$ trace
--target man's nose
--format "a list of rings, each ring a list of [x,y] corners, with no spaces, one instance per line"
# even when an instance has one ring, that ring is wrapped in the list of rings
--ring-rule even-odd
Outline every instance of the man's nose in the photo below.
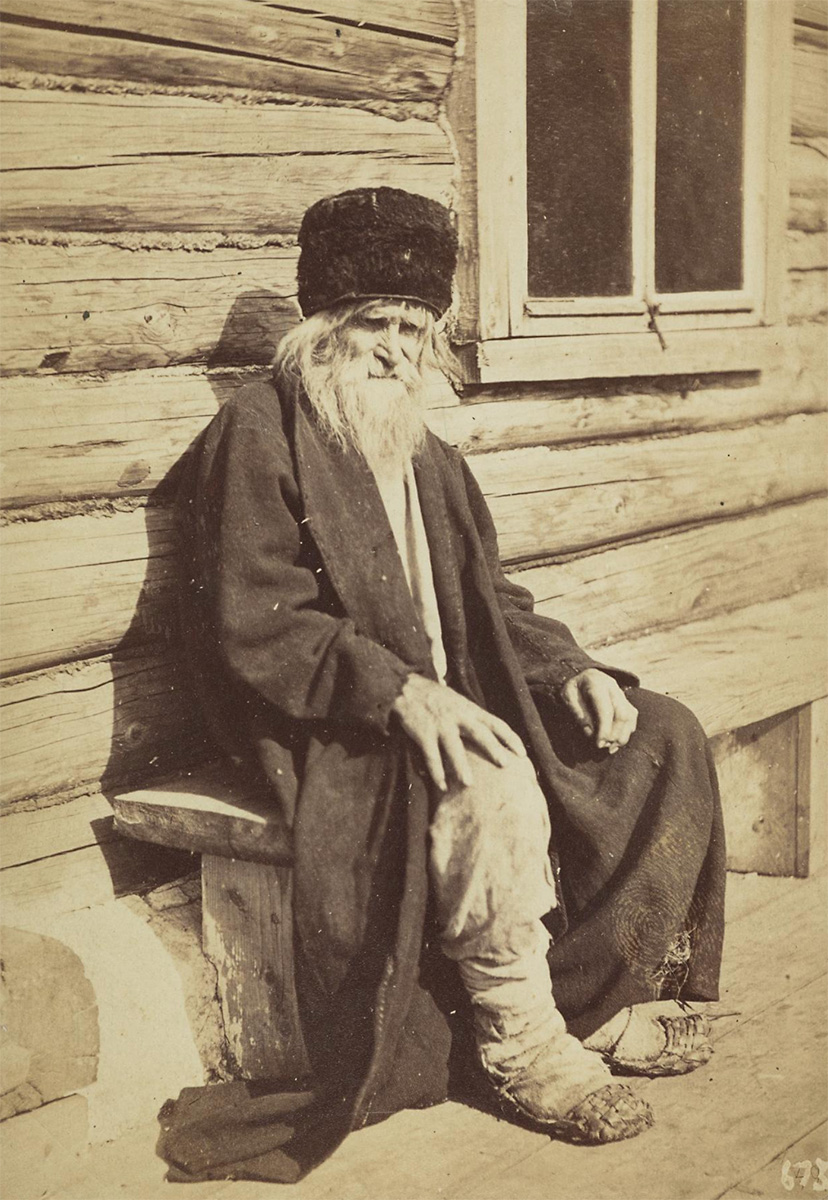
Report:
[[[380,351],[381,355],[390,366],[394,366],[398,365],[402,357],[402,352],[398,326],[390,324],[384,332],[380,345]]]

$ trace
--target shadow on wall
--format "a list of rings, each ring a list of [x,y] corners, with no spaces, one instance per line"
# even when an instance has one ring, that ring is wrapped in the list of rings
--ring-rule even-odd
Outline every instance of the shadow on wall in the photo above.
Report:
[[[176,606],[177,560],[174,502],[184,463],[192,450],[195,440],[146,496],[145,516],[148,551],[145,575],[130,624],[114,650],[112,663],[114,714],[109,758],[101,779],[101,791],[110,799],[120,791],[169,776],[217,757],[202,721],[180,644]],[[267,373],[280,338],[299,319],[295,299],[257,290],[237,296],[225,320],[221,336],[208,360],[208,368],[222,368],[221,374],[209,378],[219,409],[240,384]],[[136,842],[130,843],[131,861],[148,872],[146,883],[149,887],[194,870],[193,857]],[[114,843],[108,857],[117,895],[135,890],[135,870],[122,880],[124,844]]]

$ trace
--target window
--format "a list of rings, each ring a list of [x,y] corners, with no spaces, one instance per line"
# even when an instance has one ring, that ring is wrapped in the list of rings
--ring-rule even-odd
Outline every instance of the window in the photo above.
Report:
[[[789,41],[793,24],[786,0],[477,0],[477,65],[480,366],[483,380],[760,368],[772,342],[765,327],[775,319],[784,219]]]

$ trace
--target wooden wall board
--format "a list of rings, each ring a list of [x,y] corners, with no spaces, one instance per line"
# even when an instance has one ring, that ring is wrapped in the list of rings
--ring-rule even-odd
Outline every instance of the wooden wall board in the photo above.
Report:
[[[4,408],[4,500],[6,507],[93,496],[112,498],[145,494],[156,489],[220,406],[250,374],[224,371],[203,372],[172,368],[165,371],[140,371],[88,377],[48,375],[10,378],[3,382]]]
[[[104,794],[212,758],[193,703],[192,695],[174,660],[148,655],[127,660],[95,661],[38,675],[14,677],[0,691],[4,724],[4,799],[9,803],[29,797],[57,794],[103,778]],[[710,734],[734,728],[806,703],[824,694],[827,668],[825,639],[826,592],[819,589],[721,614],[680,627],[631,637],[601,650],[602,658],[640,673],[648,686],[677,696],[696,710]]]
[[[34,910],[47,908],[52,917],[101,904],[124,895],[142,893],[189,873],[197,867],[198,861],[192,854],[117,837],[113,840],[23,865],[6,868],[0,874],[5,921],[13,925]]]
[[[425,38],[432,38],[453,41],[457,35],[457,10],[452,0],[337,0],[331,7],[335,9],[336,19],[358,24],[375,24],[407,36],[415,35]],[[302,11],[307,9],[306,0],[281,0],[279,8]],[[325,10],[317,3],[313,11],[324,15]],[[255,4],[268,4],[271,0],[254,0]]]
[[[3,224],[4,229],[53,228],[65,230],[218,230],[273,234],[296,231],[307,206],[320,197],[348,187],[394,185],[447,201],[453,188],[453,157],[447,136],[437,123],[411,118],[399,121],[356,109],[284,106],[249,106],[174,96],[121,96],[7,89],[4,101],[4,169],[9,172],[5,193]]]
[[[396,31],[384,28],[382,0],[373,6],[370,19],[336,21],[341,4],[294,7],[252,4],[247,0],[223,0],[220,6],[208,0],[183,0],[172,6],[164,0],[75,0],[70,11],[59,13],[46,0],[2,0],[5,67],[77,78],[168,85],[178,89],[222,86],[273,94],[292,94],[332,100],[438,101],[445,87],[453,63],[453,26],[444,21],[440,38],[420,33],[417,20],[419,4],[411,4],[408,19]],[[15,18],[36,19],[38,27],[15,23]]]
[[[789,230],[787,241],[787,261],[789,269],[800,270],[813,270],[828,267],[828,232],[809,234],[794,230]]]
[[[113,840],[116,836],[113,826],[112,806],[101,793],[97,792],[46,808],[29,811],[11,811],[0,816],[0,869],[23,865]]]
[[[799,709],[770,717],[746,727],[723,733],[712,740],[721,790],[730,870],[773,875],[791,876],[800,873],[797,869],[797,784]]]
[[[91,657],[136,644],[171,642],[176,628],[175,599],[176,566],[173,513],[168,509],[141,508],[112,514],[95,513],[41,521],[16,523],[0,529],[0,551],[3,561],[3,584],[0,605],[0,674],[17,673]]]
[[[674,629],[619,642],[602,651],[602,656],[617,666],[637,671],[646,687],[675,696],[695,712],[709,736],[752,723],[823,697],[828,689],[828,647],[823,631],[828,627],[828,595],[823,588],[762,604],[749,606]]]
[[[822,143],[826,139],[812,139],[807,141],[795,139],[791,144],[789,158],[789,184],[790,188],[789,227],[807,232],[824,232],[828,227],[828,219],[826,215],[826,199],[828,195],[828,169],[825,164],[828,153]]]
[[[192,370],[183,367],[78,377],[42,372],[35,376],[10,377],[4,381],[4,505],[11,506],[75,497],[139,495],[155,488],[224,400],[252,373]],[[500,390],[494,397],[469,404],[442,405],[431,412],[429,422],[437,433],[467,453],[591,439],[600,440],[738,424],[796,412],[823,409],[828,405],[828,349],[823,329],[804,325],[786,331],[785,372],[751,388],[726,388],[685,381],[685,391],[630,389],[624,394],[585,390],[575,396],[557,396],[542,386]]]
[[[754,387],[690,386],[682,391],[632,388],[624,393],[584,389],[577,395],[558,395],[541,385],[527,388],[499,389],[493,397],[485,391],[477,401],[433,411],[429,422],[434,431],[465,454],[594,440],[598,441],[710,429],[722,426],[745,424],[804,411],[822,411],[828,404],[828,393],[818,370],[806,370],[773,377]],[[800,327],[803,339],[799,348],[792,343],[790,358],[818,366],[820,352],[824,350],[824,331]]]
[[[717,611],[739,607],[747,594],[756,602],[819,586],[825,581],[826,509],[824,500],[817,499],[595,551],[572,559],[514,572],[511,578],[529,588],[537,598],[538,610],[570,623],[578,638],[595,646],[656,626],[682,624]],[[12,675],[133,646],[172,642],[176,630],[174,542],[171,511],[160,508],[11,524],[0,531],[0,549],[4,565],[5,592],[0,609],[0,672]]]
[[[193,362],[264,364],[271,362],[281,336],[298,322],[300,312],[295,298],[298,248],[271,246],[247,249],[220,247],[204,252],[182,249],[132,250],[110,245],[61,245],[7,244],[0,246],[0,315],[4,330],[0,367],[4,373],[29,372],[48,367],[65,373],[160,367]]]
[[[808,138],[828,135],[828,54],[825,49],[797,37],[793,58],[792,131],[797,136]]]
[[[66,792],[98,782],[105,793],[116,786],[161,775],[208,757],[206,738],[180,663],[171,655],[146,654],[139,657],[78,663],[64,669],[13,678],[0,687],[0,727],[3,744],[2,798],[9,801]]]
[[[672,437],[563,448],[545,446],[473,456],[469,463],[486,497],[498,528],[502,558],[512,561],[572,551],[685,522],[748,511],[826,490],[826,418],[822,415],[795,415],[772,425],[677,435]]]
[[[828,698],[821,698],[810,705],[808,731],[810,736],[809,757],[809,795],[801,798],[803,802],[809,802],[810,813],[809,830],[809,870],[811,874],[825,873],[828,862]],[[805,747],[801,745],[801,751],[805,752]]]
[[[828,0],[795,0],[794,9],[795,22],[810,24],[816,27],[828,30]]]
[[[724,521],[701,525],[663,536],[598,550],[566,561],[513,572],[511,578],[535,594],[537,611],[567,623],[580,643],[588,643],[593,650],[623,638],[660,627],[678,626],[744,606],[747,596],[755,604],[828,584],[828,502],[821,498]]]
[[[596,550],[580,557],[513,572],[512,577],[535,593],[540,611],[570,623],[578,638],[596,646],[652,627],[682,624],[716,612],[741,606],[748,594],[754,603],[819,586],[825,582],[826,504],[819,498]],[[9,675],[141,646],[171,644],[177,635],[174,519],[170,509],[154,507],[15,523],[0,529],[0,547],[4,568],[4,586],[0,600],[0,674]]]
[[[788,273],[788,283],[786,309],[788,320],[792,322],[815,321],[823,322],[828,315],[828,268],[800,271],[793,270]]]

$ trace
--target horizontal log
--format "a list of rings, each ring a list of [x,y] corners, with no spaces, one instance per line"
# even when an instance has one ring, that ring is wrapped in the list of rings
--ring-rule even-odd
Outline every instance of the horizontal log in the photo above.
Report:
[[[828,232],[809,234],[794,230],[788,230],[786,246],[786,261],[789,269],[802,270],[810,270],[822,268],[828,268]]]
[[[455,5],[449,0],[354,0],[338,0],[330,5],[338,19],[356,24],[370,25],[375,24],[408,35],[416,34],[420,37],[453,40],[457,35],[457,16]],[[281,0],[280,9],[307,11],[306,0]],[[254,0],[260,4],[267,4],[271,0]],[[314,7],[314,12],[323,11],[317,3]]]
[[[116,838],[104,846],[94,845],[34,862],[7,868],[0,873],[0,880],[4,901],[4,919],[10,924],[24,920],[33,910],[48,911],[50,918],[102,904],[125,895],[142,894],[191,872],[199,862],[191,854],[150,844],[143,845],[124,838]]]
[[[171,643],[175,637],[175,545],[171,510],[155,506],[13,523],[0,530],[5,587],[0,610],[0,672],[12,674],[145,645]],[[814,435],[806,453],[799,445],[812,439],[806,424],[798,437],[785,428],[773,450],[754,446],[763,429],[722,431],[713,444],[676,439],[602,447],[571,447],[552,461],[561,472],[578,463],[569,483],[560,479],[551,517],[549,491],[541,490],[515,498],[490,497],[505,556],[537,558],[571,550],[573,540],[596,544],[620,537],[638,535],[662,521],[679,526],[689,518],[720,517],[725,496],[729,511],[761,506],[762,497],[792,498],[784,493],[800,486],[806,494],[825,486],[819,437]],[[821,556],[821,503],[817,502],[750,516],[636,545],[612,548],[562,566],[548,566],[520,573],[543,600],[563,596],[572,588],[577,612],[585,599],[583,587],[595,593],[597,629],[606,621],[619,634],[630,631],[629,614],[637,611],[640,626],[693,619],[693,609],[740,604],[740,571],[761,599],[817,583]],[[649,593],[636,578],[639,563],[647,563],[655,584]],[[527,469],[522,455],[507,459],[514,479],[522,480]],[[797,528],[797,538],[783,555],[786,528]],[[600,582],[605,577],[616,583],[605,604]],[[471,460],[484,475],[490,470],[484,455]],[[630,477],[605,483],[614,466]],[[774,474],[755,476],[752,466],[773,468]],[[764,558],[769,549],[778,570],[769,570]],[[620,500],[622,507],[609,523],[606,516]]]
[[[825,165],[828,152],[824,139],[813,139],[812,141],[794,140],[791,144],[789,158],[789,199],[788,227],[810,233],[824,232],[828,226],[826,214],[826,197],[828,193],[828,172]]]
[[[0,531],[6,593],[0,606],[0,668],[6,676],[140,646],[172,644],[176,632],[174,543],[171,512],[163,507],[13,524]],[[569,562],[531,568],[513,574],[537,596],[543,611],[572,624],[580,638],[612,638],[661,624],[677,624],[722,608],[737,607],[746,593],[763,600],[818,585],[823,579],[824,502],[819,499],[588,554]]]
[[[175,629],[175,544],[172,513],[167,509],[141,508],[131,511],[73,516],[55,520],[15,523],[0,530],[4,570],[4,584],[0,615],[0,670],[4,676],[95,656],[148,643],[171,643]]]
[[[788,290],[786,310],[789,321],[796,322],[821,321],[828,315],[828,267],[803,271],[789,271],[788,276]]]
[[[825,49],[797,40],[794,47],[792,88],[792,132],[797,136],[812,138],[828,135],[828,54]]]
[[[112,803],[98,792],[62,803],[30,811],[10,811],[0,817],[0,869],[17,866],[111,841],[118,836],[114,831]]]
[[[79,379],[50,375],[10,378],[4,382],[4,504],[11,506],[65,498],[143,494],[155,488],[240,380],[233,372],[202,373],[176,368],[165,371],[150,370]],[[828,401],[824,331],[805,327],[786,333],[786,371],[757,388],[726,388],[690,386],[683,393],[665,390],[669,381],[651,391],[602,394],[598,389],[573,396],[559,396],[542,385],[500,391],[494,399],[461,406],[441,403],[429,417],[435,431],[467,452],[585,439],[686,430],[751,421],[824,407]]]
[[[501,556],[510,561],[578,550],[631,536],[708,518],[750,511],[825,491],[826,417],[819,414],[790,416],[774,425],[684,434],[666,438],[564,448],[544,446],[472,456],[469,462],[486,497],[499,531]]]
[[[0,689],[0,729],[3,745],[2,799],[8,801],[68,792],[99,780],[105,793],[122,786],[160,776],[206,758],[207,742],[183,669],[175,657],[149,654],[141,657],[80,663],[64,669],[10,679]]]
[[[4,224],[5,229],[52,228],[67,230],[219,230],[265,233],[295,232],[308,205],[320,197],[349,187],[392,185],[446,200],[452,194],[453,158],[445,132],[434,122],[412,119],[397,121],[357,109],[223,104],[177,96],[118,96],[7,89],[4,101]]]
[[[825,547],[828,543],[828,500],[819,499],[808,501],[595,552],[572,560],[513,572],[511,578],[534,593],[537,611],[568,624],[579,642],[593,649],[662,627],[687,626],[693,622],[742,607],[747,596],[755,604],[828,585]]]
[[[711,617],[671,631],[662,631],[614,645],[603,655],[615,665],[627,667],[640,674],[646,687],[674,696],[694,710],[709,736],[752,723],[824,696],[828,690],[828,645],[824,632],[828,624],[828,593],[821,589]]]
[[[24,798],[59,793],[102,778],[104,794],[135,787],[215,756],[202,735],[190,693],[174,661],[147,657],[121,662],[93,661],[65,671],[13,679],[2,690],[4,800],[10,803]],[[821,589],[631,638],[602,649],[602,658],[638,671],[648,686],[674,694],[697,710],[710,734],[744,725],[822,696],[826,688],[825,589]]]
[[[111,245],[78,244],[63,245],[4,244],[0,248],[0,316],[4,329],[0,368],[5,372],[29,372],[41,367],[63,372],[77,372],[159,367],[191,362],[262,364],[271,361],[280,337],[299,317],[295,298],[297,248],[270,246],[246,249],[223,247],[197,252],[184,249],[137,251]],[[788,264],[800,270],[826,265],[825,235],[791,232],[788,244]]]
[[[488,390],[475,402],[434,410],[429,421],[436,433],[467,454],[542,444],[551,445],[580,440],[598,440],[709,429],[725,424],[736,425],[806,411],[820,411],[828,405],[826,347],[822,330],[803,328],[797,330],[800,340],[790,337],[786,371],[764,377],[761,385],[741,387],[706,386],[697,379],[680,392],[668,377],[651,390],[642,390],[640,380],[626,391],[601,390],[599,384],[573,395],[556,395],[553,386],[502,387],[493,395]]]
[[[5,372],[30,372],[44,366],[64,373],[159,367],[191,362],[269,364],[281,337],[300,318],[295,294],[298,249],[272,246],[245,250],[220,247],[204,253],[182,250],[135,251],[108,245],[32,245],[23,243],[0,245],[0,316],[4,330],[0,367]]]
[[[197,372],[177,367],[166,371],[147,370],[87,378],[61,377],[46,373],[30,378],[8,378],[4,383],[4,504],[9,506],[76,497],[139,495],[154,490],[225,399],[238,387],[241,376],[231,371]],[[825,407],[828,400],[826,341],[822,330],[804,326],[786,332],[785,371],[756,388],[703,387],[691,380],[682,392],[670,391],[668,379],[651,391],[633,390],[604,394],[599,388],[576,395],[557,395],[552,387],[501,389],[493,399],[460,406],[439,395],[429,420],[436,432],[466,452],[586,439],[603,439],[740,423]]]
[[[165,85],[183,88],[227,87],[273,94],[291,94],[331,100],[438,101],[446,86],[453,60],[454,23],[450,4],[444,3],[441,40],[420,34],[416,2],[410,6],[409,22],[393,33],[383,18],[386,6],[397,15],[400,5],[372,4],[370,22],[335,20],[342,6],[332,3],[314,9],[250,3],[246,0],[182,0],[172,7],[164,0],[76,0],[71,11],[58,13],[46,0],[1,0],[0,18],[4,18],[4,59],[5,67],[89,79]],[[38,27],[15,21],[36,18]]]
[[[794,9],[795,22],[808,24],[828,30],[828,0],[795,0]]]
[[[240,386],[240,375],[233,372],[193,372],[181,369],[119,373],[99,378],[45,375],[9,379],[4,382],[4,488],[6,505],[22,505],[43,501],[93,496],[113,497],[145,494],[156,489],[224,401]]]

